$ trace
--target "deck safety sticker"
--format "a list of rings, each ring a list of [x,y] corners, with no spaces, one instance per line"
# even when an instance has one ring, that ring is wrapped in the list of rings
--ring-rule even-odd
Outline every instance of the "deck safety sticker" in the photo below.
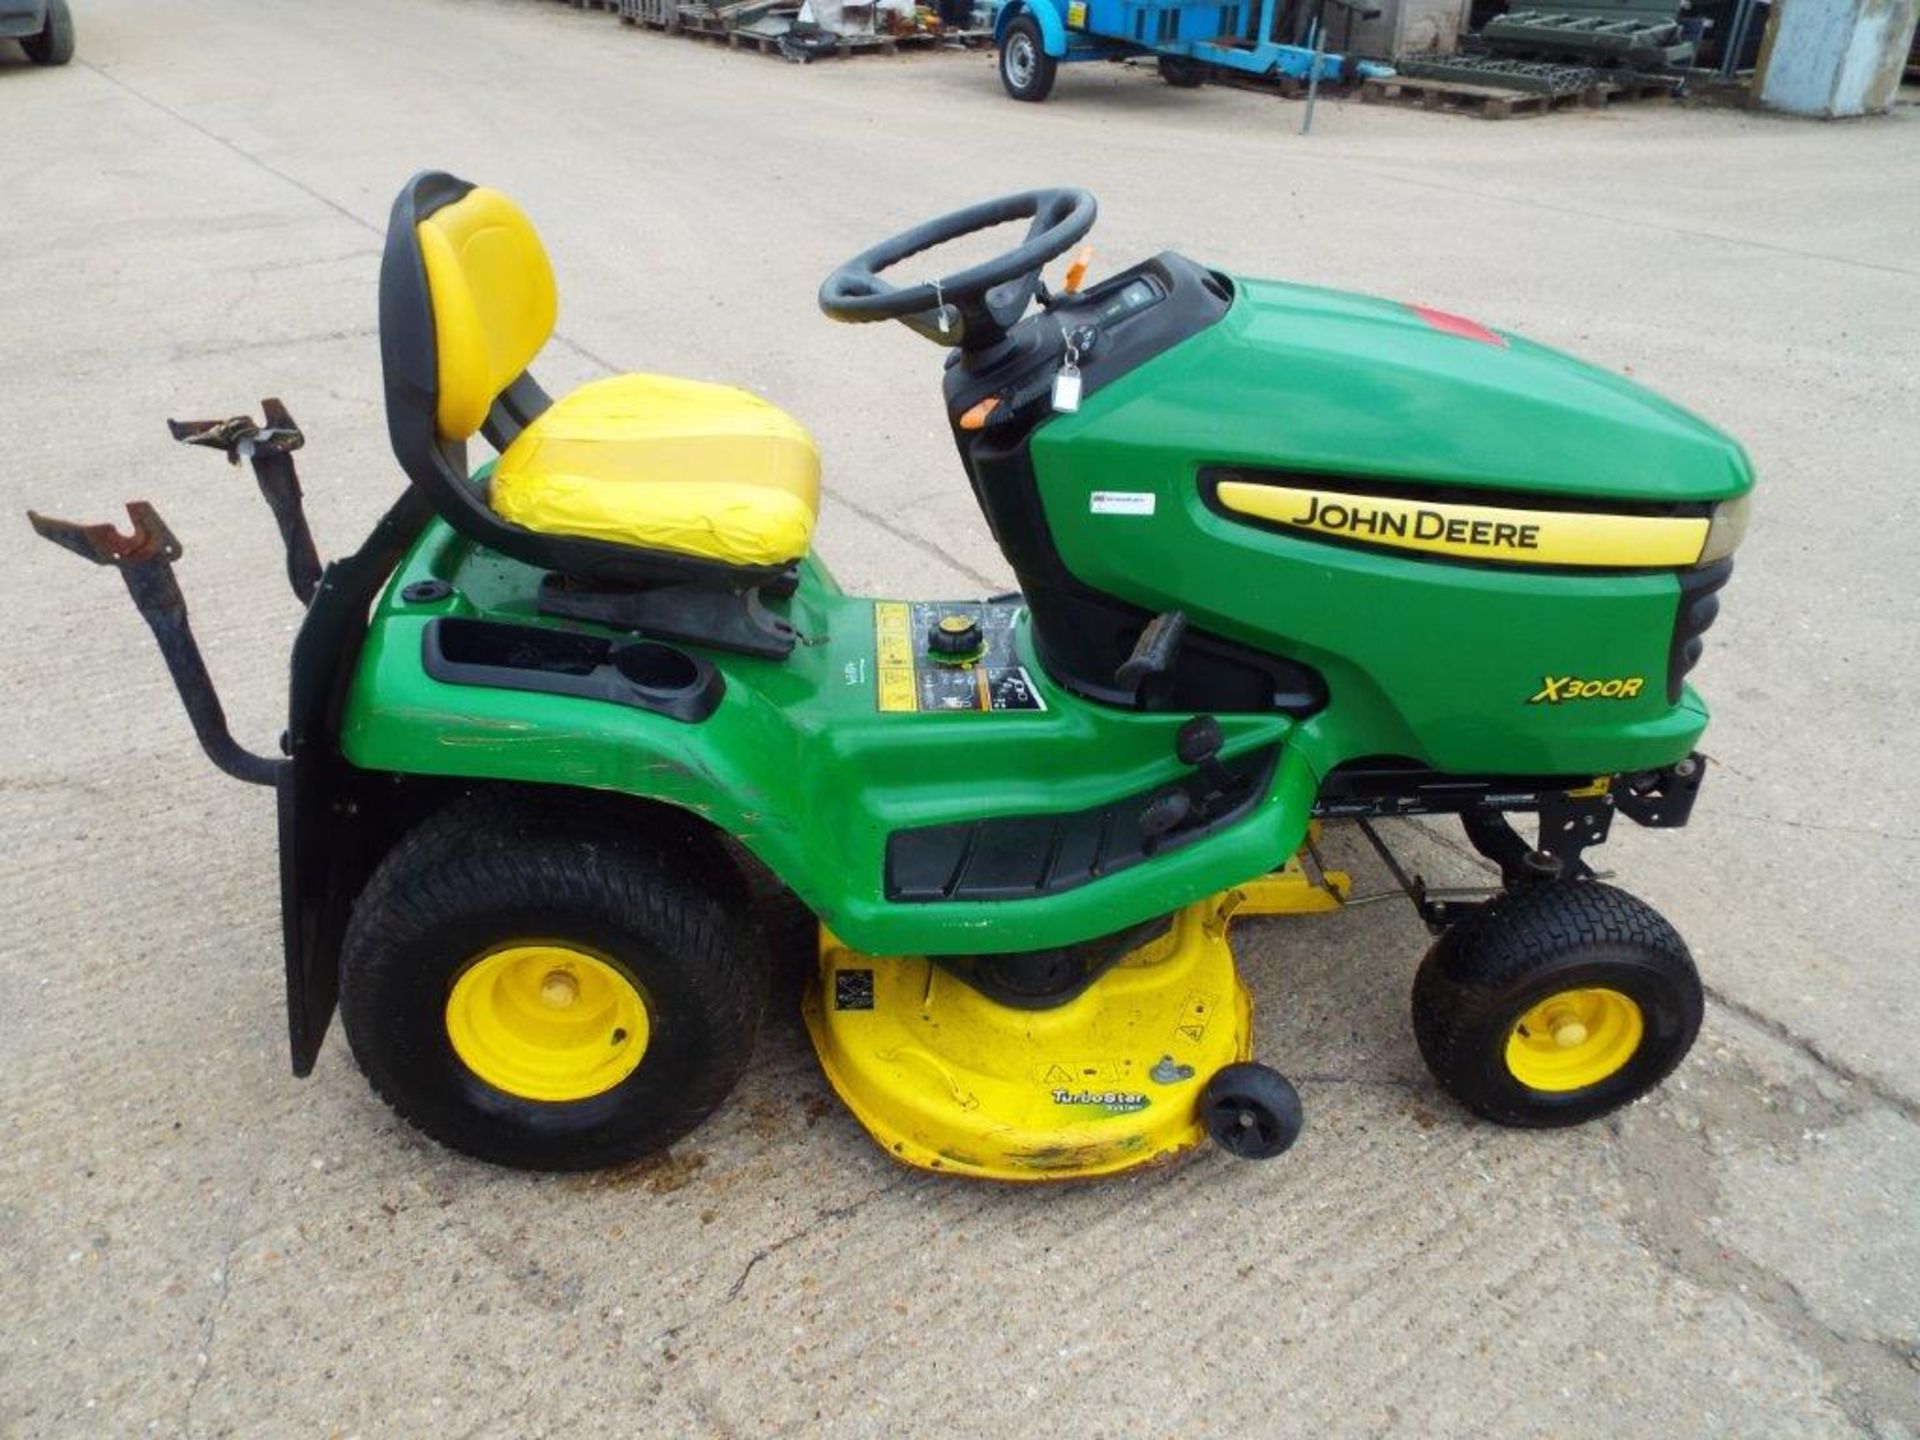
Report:
[[[997,604],[982,602],[886,602],[874,605],[875,635],[876,700],[879,711],[896,713],[1044,711],[1047,707],[1027,669],[1018,662],[1014,627],[1023,607],[1017,602]],[[926,651],[926,636],[944,617],[964,614],[980,626],[985,647],[977,660],[959,665],[938,664]]]
[[[836,970],[834,977],[834,1010],[839,1011],[870,1011],[875,1008],[874,975],[871,969]]]
[[[1181,1016],[1175,1027],[1176,1035],[1198,1044],[1203,1039],[1213,1011],[1216,1007],[1216,997],[1204,992],[1194,991],[1186,999]]]

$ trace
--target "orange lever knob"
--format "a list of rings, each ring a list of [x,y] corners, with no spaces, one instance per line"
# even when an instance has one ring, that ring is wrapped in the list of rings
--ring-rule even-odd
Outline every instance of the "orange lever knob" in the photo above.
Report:
[[[1064,282],[1064,292],[1070,294],[1078,293],[1084,281],[1093,256],[1093,248],[1089,243],[1081,247],[1068,267]]]
[[[977,431],[984,427],[989,417],[1002,401],[998,395],[987,397],[976,403],[962,415],[958,423],[960,429],[968,431]]]

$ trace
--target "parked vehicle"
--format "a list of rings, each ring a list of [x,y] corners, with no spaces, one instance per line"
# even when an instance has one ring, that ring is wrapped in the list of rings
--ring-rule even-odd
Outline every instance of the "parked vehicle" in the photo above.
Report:
[[[18,40],[32,61],[41,65],[64,65],[72,59],[75,47],[75,28],[68,0],[0,0],[0,39]]]
[[[1393,74],[1391,67],[1325,51],[1325,12],[1328,2],[1359,10],[1366,0],[1136,0],[1008,0],[996,18],[995,33],[1002,85],[1015,100],[1039,102],[1050,96],[1059,64],[1157,55],[1160,76],[1176,88],[1198,87],[1216,70],[1273,80],[1334,82]]]

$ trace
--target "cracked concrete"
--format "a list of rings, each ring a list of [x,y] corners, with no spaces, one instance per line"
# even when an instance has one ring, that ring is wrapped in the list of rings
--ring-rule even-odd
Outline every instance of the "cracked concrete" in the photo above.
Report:
[[[777,1014],[741,1093],[672,1155],[596,1177],[524,1177],[474,1166],[418,1140],[367,1092],[335,1036],[308,1082],[285,1074],[271,813],[261,797],[206,770],[120,586],[10,531],[0,746],[0,1435],[987,1435],[1920,1437],[1920,1070],[1909,790],[1920,765],[1908,460],[1919,446],[1920,118],[1835,127],[1640,106],[1498,126],[1328,103],[1302,143],[1295,108],[1234,91],[1173,92],[1148,76],[1079,66],[1046,108],[1005,102],[981,54],[795,67],[624,30],[608,17],[532,0],[180,0],[168,7],[80,0],[81,63],[45,72],[0,57],[0,499],[89,520],[153,498],[188,547],[180,574],[236,732],[260,743],[278,732],[294,610],[249,477],[167,443],[160,420],[286,398],[310,438],[300,457],[314,531],[330,554],[363,534],[398,485],[382,423],[373,317],[376,236],[405,173],[442,164],[515,192],[543,226],[561,275],[563,332],[541,369],[557,388],[629,365],[750,384],[807,420],[828,457],[820,548],[851,589],[967,595],[1008,581],[940,429],[934,352],[901,330],[826,325],[812,296],[828,266],[886,230],[994,189],[1074,179],[1102,198],[1101,266],[1171,245],[1230,268],[1409,297],[1521,330],[1647,381],[1740,434],[1764,476],[1757,521],[1698,677],[1715,711],[1713,776],[1688,832],[1621,831],[1602,862],[1687,934],[1712,988],[1700,1046],[1660,1093],[1602,1126],[1523,1135],[1473,1122],[1433,1089],[1406,1030],[1406,983],[1426,937],[1390,897],[1323,919],[1236,928],[1260,1015],[1260,1051],[1302,1084],[1309,1129],[1284,1163],[1255,1168],[1207,1154],[1171,1172],[1034,1194],[895,1170],[832,1101],[792,1013]],[[1442,825],[1400,825],[1393,841],[1436,886],[1484,884],[1487,868]],[[1327,851],[1373,897],[1392,882],[1355,833],[1330,829]]]
[[[1652,1253],[1699,1285],[1730,1294],[1757,1308],[1827,1367],[1844,1410],[1865,1434],[1901,1433],[1886,1426],[1920,1427],[1920,1319],[1915,1318],[1913,1277],[1920,1272],[1920,1239],[1912,1224],[1912,1187],[1920,1175],[1919,1135],[1910,1121],[1831,1071],[1823,1071],[1734,1018],[1716,1015],[1717,1025],[1683,1078],[1613,1122],[1617,1160],[1629,1182],[1634,1229]],[[1852,1203],[1834,1208],[1824,1199],[1841,1185]]]

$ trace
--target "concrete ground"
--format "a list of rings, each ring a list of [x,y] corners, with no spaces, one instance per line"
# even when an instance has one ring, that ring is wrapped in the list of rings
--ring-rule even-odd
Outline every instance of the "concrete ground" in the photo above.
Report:
[[[607,16],[529,0],[79,0],[80,61],[54,72],[0,58],[0,504],[6,623],[0,634],[0,1432],[8,1436],[259,1435],[1920,1436],[1920,1006],[1914,1001],[1917,713],[1913,458],[1920,441],[1920,113],[1833,126],[1645,106],[1498,124],[1331,103],[1303,142],[1297,105],[1097,66],[1070,72],[1045,108],[1008,103],[980,53],[796,66],[624,29]],[[525,1177],[464,1162],[413,1136],[371,1096],[336,1033],[310,1081],[286,1074],[270,801],[205,766],[119,583],[30,538],[21,509],[106,519],[126,497],[157,500],[188,548],[180,574],[238,734],[264,745],[277,731],[294,622],[269,521],[244,474],[168,443],[160,422],[286,398],[311,440],[301,458],[322,548],[348,549],[400,485],[382,426],[373,297],[386,206],[407,172],[436,164],[515,193],[546,232],[566,296],[549,384],[635,367],[746,382],[808,420],[829,465],[821,550],[852,586],[968,596],[1007,580],[942,433],[935,353],[902,329],[831,326],[812,299],[830,265],[888,231],[992,191],[1069,180],[1099,193],[1103,266],[1171,245],[1231,268],[1418,299],[1571,348],[1666,391],[1744,438],[1764,478],[1756,528],[1697,678],[1716,706],[1713,779],[1687,832],[1622,832],[1606,860],[1689,935],[1714,997],[1695,1054],[1659,1094],[1608,1122],[1565,1134],[1510,1133],[1471,1120],[1434,1090],[1411,1043],[1404,997],[1425,936],[1401,903],[1241,931],[1267,1057],[1300,1078],[1310,1127],[1288,1159],[1260,1168],[1208,1155],[1174,1172],[1041,1193],[930,1179],[891,1167],[828,1096],[794,1016],[779,1015],[735,1100],[666,1161],[596,1178]],[[1442,829],[1398,836],[1437,881],[1478,874]],[[1377,862],[1334,834],[1367,893],[1387,884]]]

